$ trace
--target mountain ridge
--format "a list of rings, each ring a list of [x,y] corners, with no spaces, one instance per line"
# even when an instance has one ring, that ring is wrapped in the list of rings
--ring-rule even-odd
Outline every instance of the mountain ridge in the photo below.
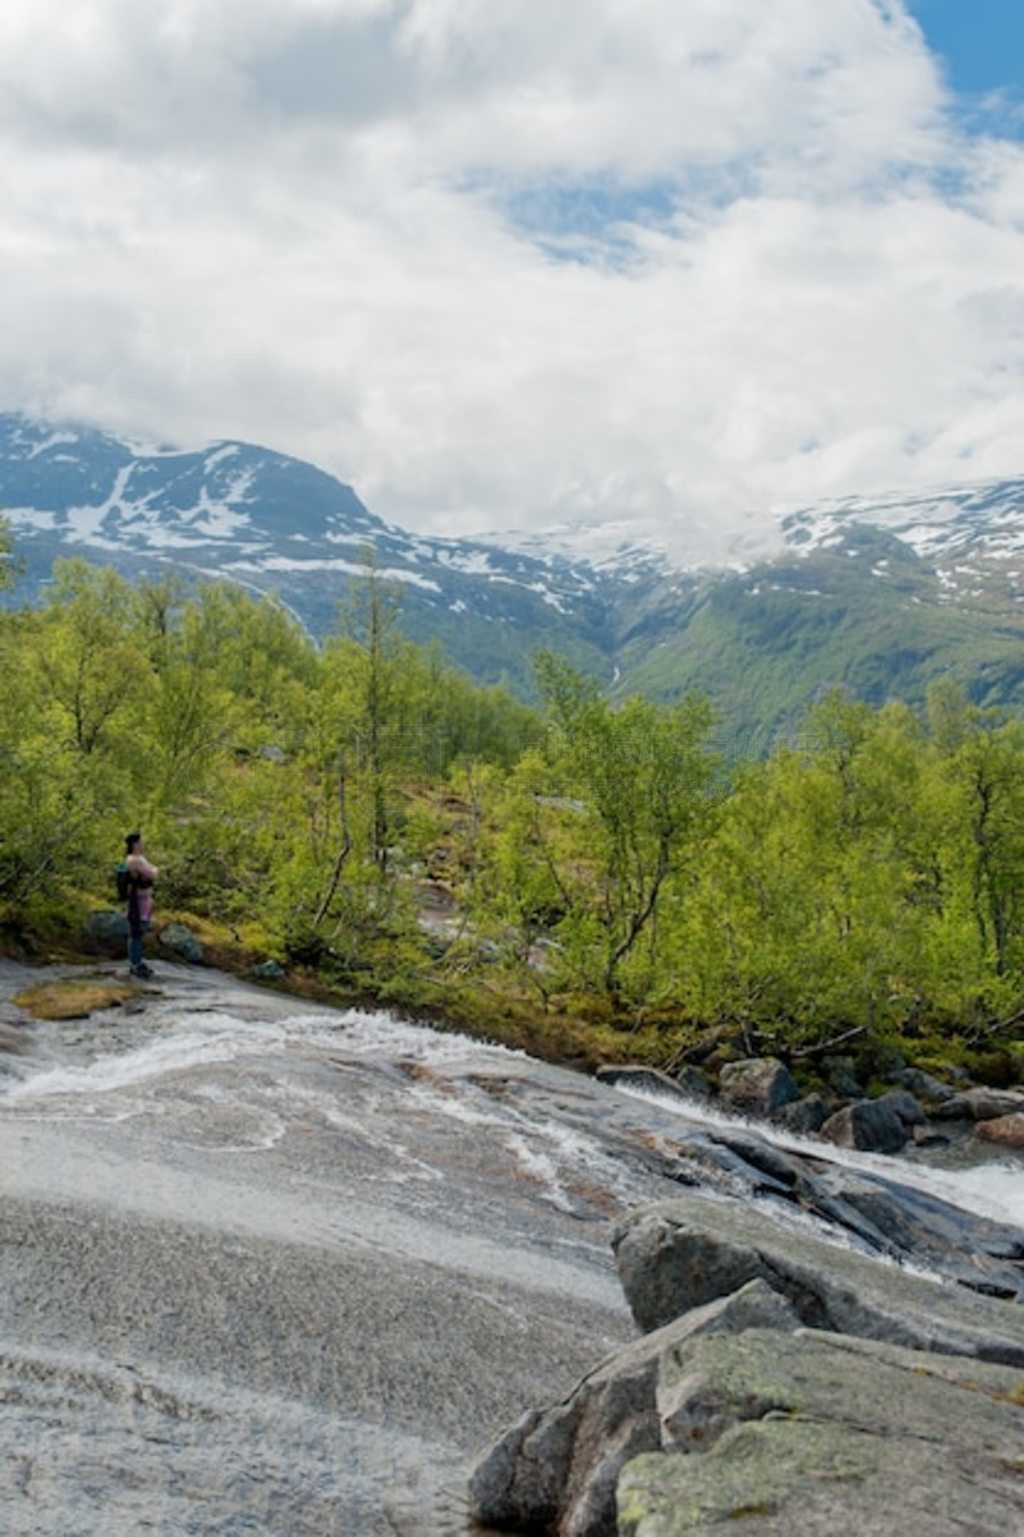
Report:
[[[530,694],[532,651],[554,648],[616,692],[641,691],[667,700],[695,687],[710,693],[719,709],[724,739],[758,752],[794,735],[810,701],[839,685],[877,705],[894,696],[918,704],[934,676],[952,675],[978,703],[1020,708],[1024,697],[1024,477],[878,498],[844,497],[789,510],[778,519],[778,546],[762,559],[735,560],[730,567],[678,566],[648,538],[634,538],[628,524],[561,524],[545,532],[454,538],[408,532],[374,515],[348,484],[304,461],[234,439],[191,451],[161,446],[144,450],[100,431],[0,413],[0,498],[27,572],[16,593],[38,596],[58,555],[78,554],[135,575],[179,569],[193,579],[223,578],[278,598],[318,640],[336,623],[339,603],[370,564],[402,593],[401,625],[412,640],[438,642],[448,657],[478,678]],[[588,534],[589,553],[574,553],[574,529]]]

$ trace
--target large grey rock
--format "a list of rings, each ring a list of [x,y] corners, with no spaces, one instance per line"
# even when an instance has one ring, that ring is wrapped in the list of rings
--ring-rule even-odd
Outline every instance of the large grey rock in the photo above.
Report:
[[[917,1348],[1024,1366],[1024,1309],[989,1295],[975,1295],[961,1287],[947,1288],[903,1269],[779,1223],[778,1213],[749,1202],[741,1206],[688,1194],[636,1210],[616,1224],[611,1237],[619,1275],[634,1318],[644,1331],[662,1328],[683,1313],[759,1278],[790,1300],[803,1325]],[[1021,1286],[1020,1235],[992,1224],[977,1231],[987,1233],[991,1258],[979,1252],[968,1273],[972,1286],[1017,1295]],[[945,1208],[938,1202],[939,1211],[932,1216],[936,1263],[941,1254]]]
[[[785,1105],[799,1099],[799,1090],[789,1071],[782,1062],[774,1058],[756,1058],[724,1065],[720,1074],[720,1088],[723,1099],[733,1108],[747,1114],[762,1116],[771,1116]]]
[[[1005,1090],[982,1087],[977,1087],[954,1095],[936,1108],[933,1113],[936,1119],[983,1121],[998,1118],[1006,1115],[1024,1112],[1024,1088]]]
[[[179,923],[171,923],[164,926],[158,933],[158,939],[162,948],[190,964],[202,964],[204,957],[202,944],[187,926]]]
[[[108,910],[91,912],[84,921],[84,928],[86,937],[100,945],[123,950],[127,944],[128,932],[127,920],[124,911]]]
[[[910,1128],[926,1124],[927,1117],[922,1105],[912,1093],[905,1089],[896,1089],[888,1092],[878,1098],[875,1103],[885,1106],[893,1110],[906,1127]]]
[[[819,1136],[839,1146],[883,1153],[900,1152],[910,1138],[906,1124],[894,1107],[882,1100],[861,1099],[835,1113],[820,1128]]]
[[[739,1335],[692,1339],[681,1344],[659,1382],[659,1393],[673,1393],[672,1434],[679,1451],[642,1456],[624,1467],[617,1492],[620,1537],[693,1537],[735,1527],[750,1537],[832,1537],[835,1532],[856,1531],[859,1537],[893,1537],[927,1532],[931,1537],[1024,1531],[1024,1419],[1018,1371],[809,1331],[791,1334],[755,1329]]]
[[[470,1481],[471,1508],[479,1522],[511,1531],[548,1530],[562,1537],[616,1537],[615,1491],[622,1466],[641,1452],[659,1449],[666,1441],[660,1417],[673,1414],[672,1386],[679,1378],[677,1363],[687,1341],[705,1334],[735,1332],[757,1327],[784,1331],[798,1327],[798,1319],[785,1301],[760,1280],[645,1337],[609,1357],[557,1406],[527,1413],[482,1459]],[[663,1376],[669,1386],[659,1399],[658,1376]]]
[[[944,1102],[952,1098],[955,1090],[920,1069],[912,1067],[905,1067],[893,1073],[889,1080],[906,1089],[919,1098],[936,1103]]]
[[[752,1329],[792,1333],[800,1326],[792,1305],[761,1280],[749,1283],[731,1296],[709,1304],[684,1316],[677,1325],[660,1333],[665,1342],[659,1358],[656,1397],[662,1446],[666,1448],[692,1449],[701,1432],[694,1430],[690,1404],[691,1391],[690,1344],[694,1339],[707,1335],[729,1334],[737,1335]]]
[[[799,1135],[808,1135],[817,1133],[829,1117],[830,1112],[825,1100],[818,1094],[814,1093],[782,1107],[774,1116],[775,1123]]]

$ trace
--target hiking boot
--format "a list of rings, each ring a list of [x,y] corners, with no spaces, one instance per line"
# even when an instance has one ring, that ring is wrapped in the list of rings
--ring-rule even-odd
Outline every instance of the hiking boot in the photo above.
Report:
[[[130,968],[131,975],[144,979],[151,978],[154,974],[151,968],[144,962],[138,965]]]

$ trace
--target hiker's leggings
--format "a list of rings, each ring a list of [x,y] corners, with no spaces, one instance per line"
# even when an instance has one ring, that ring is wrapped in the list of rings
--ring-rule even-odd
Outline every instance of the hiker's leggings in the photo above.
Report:
[[[145,929],[140,928],[138,932],[130,931],[128,942],[128,955],[130,966],[136,967],[142,964],[144,957]]]

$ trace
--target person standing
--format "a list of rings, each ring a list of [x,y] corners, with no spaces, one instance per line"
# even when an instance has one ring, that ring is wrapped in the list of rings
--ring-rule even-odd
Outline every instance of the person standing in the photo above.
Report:
[[[127,834],[125,863],[128,873],[127,919],[129,932],[128,953],[131,975],[146,978],[154,975],[144,958],[145,935],[152,922],[153,886],[159,872],[145,857],[141,832]]]

